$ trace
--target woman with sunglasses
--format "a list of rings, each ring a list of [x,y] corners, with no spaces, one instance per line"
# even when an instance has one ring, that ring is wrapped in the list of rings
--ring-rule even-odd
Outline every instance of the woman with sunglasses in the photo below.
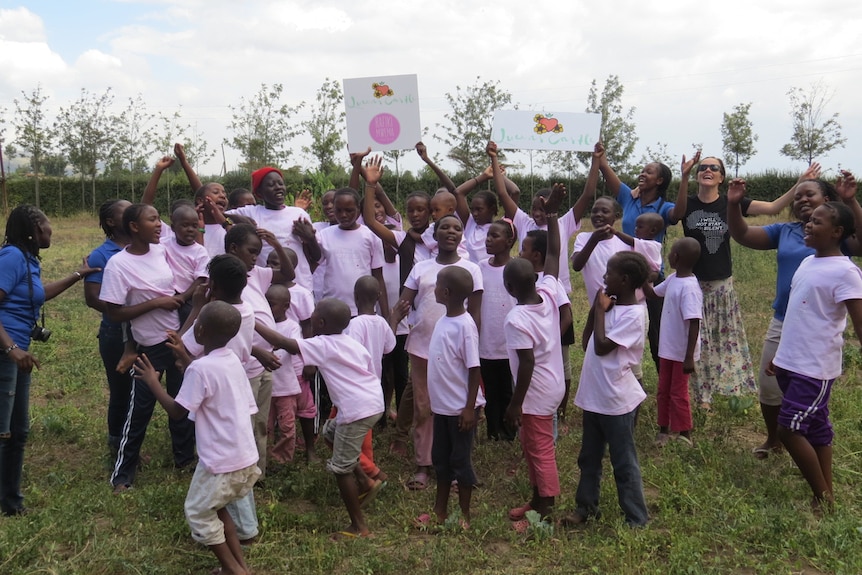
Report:
[[[701,245],[701,257],[693,269],[703,292],[703,316],[701,334],[701,358],[690,381],[697,402],[703,410],[710,410],[713,394],[734,395],[753,393],[757,388],[755,376],[756,368],[752,363],[739,305],[733,286],[727,197],[720,193],[720,186],[726,179],[724,163],[714,156],[701,159],[699,150],[690,161],[683,157],[679,197],[670,215],[671,222],[682,221],[684,234],[697,240]],[[769,202],[743,198],[739,205],[743,215],[775,215],[790,204],[793,194],[789,191],[773,201]],[[696,164],[697,194],[689,196],[687,192],[690,173]]]

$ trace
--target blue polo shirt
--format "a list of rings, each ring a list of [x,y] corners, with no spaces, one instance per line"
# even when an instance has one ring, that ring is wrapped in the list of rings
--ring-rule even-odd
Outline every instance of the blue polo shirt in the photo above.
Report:
[[[669,215],[675,204],[659,198],[646,205],[642,204],[640,198],[632,198],[631,193],[631,188],[622,182],[616,199],[622,209],[622,231],[629,235],[634,236],[635,228],[635,222],[638,216],[644,213],[658,213],[663,219],[666,227],[669,223]],[[656,241],[663,242],[666,230],[662,229],[660,233],[654,238]]]
[[[124,249],[111,239],[106,239],[103,244],[93,250],[87,258],[87,265],[92,268],[101,268],[102,271],[91,273],[85,279],[85,283],[95,283],[101,285],[103,281],[104,270],[109,259]],[[102,316],[102,325],[107,327],[110,326],[118,326],[123,325],[119,322],[111,322],[104,313]]]
[[[8,245],[0,248],[0,289],[5,295],[0,303],[0,323],[15,344],[24,351],[29,349],[31,329],[36,325],[41,308],[45,300],[45,294],[41,279],[41,267],[38,259],[25,253],[17,247]],[[30,295],[29,283],[32,283],[32,300]],[[30,282],[28,282],[28,265],[30,272]]]

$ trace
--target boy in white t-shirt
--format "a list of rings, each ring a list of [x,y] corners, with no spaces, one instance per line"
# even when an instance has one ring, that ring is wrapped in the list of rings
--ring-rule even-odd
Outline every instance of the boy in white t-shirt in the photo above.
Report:
[[[331,536],[335,540],[370,536],[370,532],[361,508],[360,486],[368,486],[369,479],[359,464],[362,444],[367,433],[380,418],[384,409],[381,383],[374,370],[370,353],[355,340],[344,332],[350,321],[350,308],[343,302],[331,298],[322,300],[318,303],[312,316],[312,327],[315,337],[302,340],[284,338],[274,331],[258,325],[258,332],[275,346],[294,354],[300,354],[305,365],[316,365],[326,381],[331,398],[338,412],[335,418],[327,421],[321,433],[333,447],[332,457],[327,461],[327,469],[335,475],[341,496],[347,509],[351,522],[347,528]]]
[[[258,411],[246,380],[244,370],[236,355],[224,346],[238,333],[241,322],[240,312],[225,302],[217,301],[207,304],[202,310],[195,328],[195,338],[204,348],[205,356],[191,363],[185,373],[182,387],[174,400],[161,386],[158,374],[144,354],[135,362],[136,378],[145,382],[172,419],[182,419],[187,416],[195,421],[197,450],[199,459],[185,503],[185,514],[195,540],[209,547],[219,560],[222,573],[248,573],[241,546],[226,505],[247,495],[260,475],[257,460],[258,456],[251,427],[250,415]]]
[[[555,458],[554,417],[564,397],[565,389],[560,334],[560,308],[564,303],[557,277],[560,259],[560,237],[556,215],[566,188],[556,183],[547,199],[542,198],[542,205],[547,215],[548,238],[543,277],[538,281],[531,261],[521,257],[510,260],[504,268],[504,284],[508,292],[517,300],[517,304],[508,314],[504,323],[510,367],[515,385],[512,399],[506,410],[505,421],[514,429],[520,427],[521,442],[533,492],[531,500],[524,505],[510,510],[509,517],[516,531],[525,533],[530,523],[525,518],[527,511],[534,510],[544,518],[550,514],[560,490],[559,477]]]
[[[634,425],[637,407],[647,396],[631,370],[642,358],[644,343],[644,314],[634,292],[645,283],[650,268],[642,254],[625,250],[610,258],[605,276],[605,289],[598,292],[584,330],[585,354],[575,404],[583,410],[583,426],[582,445],[578,460],[580,478],[576,494],[576,510],[563,521],[570,525],[580,524],[601,514],[598,510],[603,457],[607,446],[609,450],[618,492],[618,499],[627,523],[634,526],[647,524],[648,517],[634,438]]]
[[[659,432],[656,438],[656,445],[662,447],[672,438],[670,432],[689,445],[691,441],[692,420],[688,384],[690,374],[694,372],[696,362],[700,356],[700,323],[702,319],[703,295],[698,281],[693,272],[693,267],[700,255],[700,244],[692,238],[680,238],[675,241],[669,253],[669,265],[675,272],[653,289],[649,283],[645,284],[645,291],[649,297],[663,298],[660,336],[658,353],[660,358],[657,408]]]
[[[446,307],[446,314],[436,322],[428,350],[428,390],[434,422],[432,461],[436,474],[436,496],[433,510],[438,523],[442,524],[448,517],[448,503],[452,482],[457,481],[461,517],[460,524],[463,529],[469,528],[472,491],[477,479],[472,466],[471,455],[479,409],[485,402],[480,389],[480,366],[478,350],[478,329],[471,316],[465,311],[465,300],[475,290],[470,272],[460,267],[448,266],[438,272],[435,294],[436,301]],[[420,527],[431,523],[430,514],[421,514],[415,521]]]
[[[290,292],[290,305],[287,310],[287,317],[299,324],[302,331],[303,337],[311,337],[310,317],[314,309],[314,296],[311,291],[298,284],[294,281],[291,281],[286,284]],[[272,251],[267,257],[266,266],[275,270],[280,269],[280,265],[277,251]],[[290,261],[294,269],[298,264],[298,257],[295,251],[289,248],[284,248],[284,252]]]
[[[185,324],[191,310],[191,297],[196,287],[205,281],[207,276],[207,266],[211,258],[205,247],[196,241],[200,233],[198,213],[189,202],[177,202],[172,210],[170,232],[160,236],[160,243],[165,247],[166,257],[173,273],[173,289],[182,298],[184,303],[178,311],[181,326]]]

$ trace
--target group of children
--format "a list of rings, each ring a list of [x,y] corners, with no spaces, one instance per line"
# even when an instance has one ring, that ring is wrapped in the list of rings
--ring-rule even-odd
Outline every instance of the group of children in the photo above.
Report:
[[[326,468],[334,474],[351,523],[332,538],[366,537],[371,533],[362,511],[385,485],[386,475],[374,462],[371,431],[388,417],[393,392],[398,408],[393,452],[406,455],[406,439],[412,427],[416,469],[407,487],[424,490],[433,468],[437,483],[433,514],[421,514],[414,522],[422,527],[447,520],[450,493],[457,489],[462,528],[469,529],[471,493],[478,480],[470,460],[482,406],[490,439],[512,440],[518,430],[532,488],[532,499],[507,513],[516,530],[526,531],[529,510],[547,518],[560,494],[555,449],[557,423],[568,402],[570,373],[568,345],[574,344],[568,247],[594,195],[602,149],[597,146],[585,191],[565,215],[557,216],[566,190],[560,183],[536,195],[529,216],[517,207],[517,187],[506,178],[492,142],[486,147],[491,167],[458,188],[435,165],[420,142],[418,154],[440,176],[443,187],[433,197],[417,191],[406,198],[407,231],[379,184],[383,169],[379,157],[363,162],[368,152],[352,155],[351,186],[323,195],[326,222],[312,225],[305,209],[287,205],[283,174],[270,166],[252,173],[252,199],[245,190],[228,198],[219,183],[201,184],[178,148],[177,155],[197,191],[194,202],[172,206],[170,234],[151,205],[159,175],[173,160],[161,159],[141,204],[110,202],[99,212],[107,243],[91,256],[90,265],[103,264],[105,274],[88,279],[87,302],[104,313],[103,323],[124,336],[126,354],[115,349],[102,353],[110,385],[109,442],[117,457],[111,481],[117,493],[132,487],[146,428],[157,400],[168,412],[177,468],[193,463],[195,437],[199,460],[185,505],[194,538],[212,548],[226,574],[247,572],[240,543],[254,539],[258,530],[252,485],[266,473],[268,458],[278,464],[292,462],[298,442],[295,423],[298,418],[307,460],[314,460],[317,434],[333,449]],[[584,275],[590,309],[583,335],[584,361],[573,402],[584,411],[576,510],[562,521],[576,525],[598,516],[602,459],[607,445],[626,523],[639,527],[649,521],[633,434],[638,408],[645,398],[640,367],[647,324],[645,298],[664,298],[659,349],[658,446],[674,438],[691,445],[692,422],[687,380],[699,352],[702,295],[692,269],[699,257],[699,242],[684,237],[673,244],[667,258],[675,272],[654,289],[651,283],[662,266],[660,236],[665,224],[655,213],[639,216],[633,238],[614,229],[620,207],[608,196],[591,202],[593,232],[577,234],[570,264]],[[831,493],[831,474],[824,468],[831,439],[821,421],[818,440],[791,450],[798,462],[814,453],[821,475],[803,471],[817,493]],[[820,215],[812,243],[823,256],[851,229],[840,211]],[[780,348],[774,365],[791,387],[795,365]],[[490,179],[498,194],[481,191],[467,204],[466,193]],[[787,429],[804,434],[808,424],[788,416]],[[496,221],[498,196],[507,216]],[[133,360],[133,379],[120,377]],[[364,197],[356,191],[361,176],[365,180]],[[164,372],[168,392],[159,384]]]

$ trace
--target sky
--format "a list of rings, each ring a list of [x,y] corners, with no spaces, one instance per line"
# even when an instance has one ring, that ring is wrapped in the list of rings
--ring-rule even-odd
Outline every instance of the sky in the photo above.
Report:
[[[625,0],[592,1],[504,0],[488,3],[439,0],[430,3],[401,0],[308,1],[302,0],[77,0],[73,2],[0,0],[0,110],[5,109],[7,139],[15,134],[10,125],[14,102],[41,83],[49,117],[74,100],[83,88],[97,94],[111,87],[117,114],[131,97],[141,94],[150,112],[169,114],[180,108],[183,118],[218,154],[210,163],[198,167],[203,174],[218,174],[224,164],[232,171],[240,160],[236,152],[220,143],[229,136],[230,108],[255,94],[262,84],[283,84],[285,104],[311,101],[326,77],[334,79],[401,74],[418,74],[421,121],[433,136],[448,109],[445,95],[480,80],[498,81],[521,109],[583,112],[592,79],[602,86],[609,75],[617,75],[624,87],[623,107],[633,107],[638,139],[635,158],[662,142],[677,162],[701,143],[705,155],[721,155],[721,117],[739,103],[750,102],[757,152],[742,171],[786,170],[801,172],[805,165],[778,154],[792,134],[788,89],[821,82],[834,92],[826,112],[837,112],[847,144],[819,160],[833,176],[838,168],[862,170],[862,40],[862,4],[856,1],[738,0],[703,4],[673,0],[648,3]],[[299,152],[307,140],[299,136],[293,146],[295,163],[309,167],[314,163]],[[425,139],[430,152],[445,156],[445,145],[431,137]],[[521,172],[530,172],[527,154],[514,154],[508,161],[525,164]],[[422,163],[411,153],[401,167],[416,170]],[[443,168],[455,171],[454,163],[443,161]],[[309,118],[308,107],[295,120]]]

